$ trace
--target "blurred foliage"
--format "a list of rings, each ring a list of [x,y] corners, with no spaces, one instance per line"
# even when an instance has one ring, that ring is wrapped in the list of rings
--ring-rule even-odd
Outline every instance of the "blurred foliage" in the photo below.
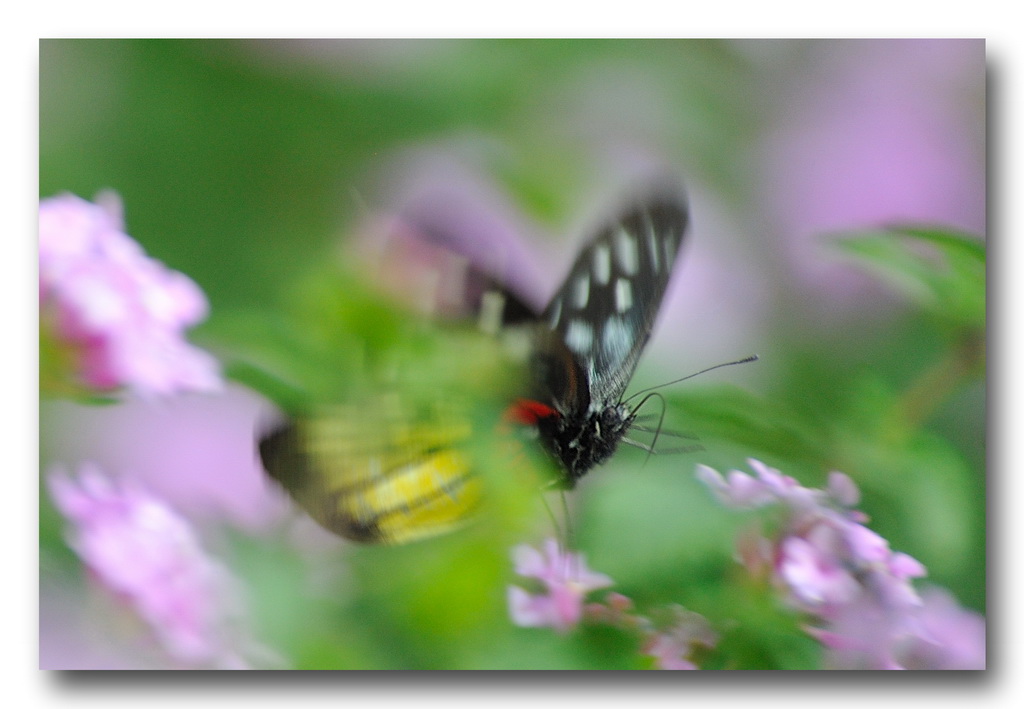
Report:
[[[843,238],[836,245],[868,269],[891,284],[924,311],[934,318],[941,327],[959,337],[966,332],[983,341],[985,322],[985,249],[982,243],[969,235],[950,233],[935,229],[907,228]]]
[[[438,329],[395,305],[336,258],[336,243],[360,215],[363,188],[387,154],[419,142],[471,136],[486,145],[484,166],[524,211],[540,221],[563,224],[590,170],[583,138],[551,126],[567,83],[601,76],[601,68],[639,70],[664,78],[674,121],[664,148],[667,159],[687,166],[726,204],[742,204],[749,194],[746,156],[761,121],[755,66],[729,43],[706,41],[480,41],[332,46],[226,41],[45,40],[40,56],[40,195],[69,190],[86,197],[111,186],[124,198],[128,231],[150,254],[197,280],[211,300],[211,317],[194,339],[222,357],[227,373],[290,412],[391,385],[421,396],[463,396],[480,435],[472,451],[498,502],[486,519],[460,533],[396,548],[338,546],[301,556],[283,536],[230,533],[230,563],[247,582],[259,636],[296,668],[423,669],[612,669],[649,667],[620,631],[587,627],[566,635],[510,625],[504,592],[512,577],[510,547],[548,534],[551,525],[537,499],[517,493],[519,478],[491,431],[519,378],[495,375],[496,360],[487,343],[459,328]],[[855,235],[839,243],[842,253],[898,290],[908,306],[896,322],[869,322],[856,331],[824,331],[798,309],[779,308],[772,378],[759,393],[693,382],[663,390],[666,428],[698,436],[703,452],[651,456],[627,448],[571,495],[573,538],[592,568],[608,574],[642,610],[676,602],[709,617],[722,639],[705,666],[766,669],[816,667],[817,647],[767,590],[742,581],[731,552],[744,520],[715,504],[691,474],[696,461],[724,470],[756,457],[809,485],[821,485],[830,469],[846,472],[861,486],[872,525],[898,549],[915,555],[967,605],[984,610],[984,408],[985,252],[978,239],[939,229],[902,228]],[[70,564],[56,515],[43,495],[40,541],[47,563]]]
[[[458,41],[408,45],[409,57],[398,70],[373,66],[373,49],[354,42],[351,73],[332,74],[317,68],[314,44],[304,62],[301,46],[291,54],[279,45],[245,41],[43,40],[40,61],[40,194],[49,195],[68,190],[89,198],[102,187],[115,187],[124,199],[129,230],[156,257],[198,281],[216,309],[272,299],[320,259],[329,241],[336,238],[339,219],[351,216],[359,203],[353,193],[387,150],[415,141],[459,133],[498,135],[509,148],[493,158],[493,171],[528,210],[561,218],[574,195],[568,188],[587,173],[580,159],[580,135],[570,140],[545,126],[546,115],[560,111],[558,88],[596,64],[654,67],[664,77],[682,60],[709,70],[686,72],[687,85],[672,84],[679,93],[666,98],[685,109],[686,156],[723,172],[728,164],[719,148],[749,131],[750,117],[728,105],[742,95],[744,72],[734,70],[739,60],[718,43],[655,41]]]

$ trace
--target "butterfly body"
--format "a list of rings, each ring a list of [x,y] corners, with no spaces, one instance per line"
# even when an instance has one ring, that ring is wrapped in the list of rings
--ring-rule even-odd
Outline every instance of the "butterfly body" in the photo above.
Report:
[[[538,400],[551,408],[552,415],[536,418],[540,441],[562,467],[562,487],[571,489],[590,469],[607,461],[614,453],[637,415],[621,399],[647,342],[688,225],[688,212],[684,198],[677,192],[646,197],[605,224],[581,250],[566,279],[541,316],[543,330],[534,349],[531,369]]]
[[[539,436],[545,448],[560,465],[564,473],[561,483],[567,490],[575,487],[577,481],[591,469],[604,463],[613,456],[619,444],[636,415],[624,403],[594,411],[589,411],[582,416],[564,416],[556,414],[537,421]]]

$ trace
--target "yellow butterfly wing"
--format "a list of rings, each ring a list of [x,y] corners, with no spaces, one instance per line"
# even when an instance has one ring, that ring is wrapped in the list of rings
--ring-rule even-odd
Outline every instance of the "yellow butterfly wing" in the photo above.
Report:
[[[316,415],[287,423],[263,437],[258,445],[265,469],[318,523],[335,533],[355,541],[400,544],[441,534],[463,525],[482,500],[483,481],[470,468],[469,458],[459,447],[471,436],[470,420],[448,406],[434,405],[427,411],[414,412],[393,399],[362,406],[340,406],[318,411]]]

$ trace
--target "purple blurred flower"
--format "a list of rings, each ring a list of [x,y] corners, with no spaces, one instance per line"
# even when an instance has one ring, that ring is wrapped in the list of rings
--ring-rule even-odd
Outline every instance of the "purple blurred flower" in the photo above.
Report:
[[[822,296],[833,296],[837,301],[876,292],[876,285],[853,270],[820,257],[820,237],[825,232],[876,227],[894,222],[939,224],[985,234],[985,49],[983,39],[833,40],[803,45],[808,55],[804,73],[795,80],[791,72],[783,74],[785,82],[767,89],[780,98],[777,128],[766,136],[762,178],[766,214],[773,215],[786,239],[784,244],[796,275]]]
[[[378,173],[378,199],[387,209],[365,221],[356,233],[354,258],[364,264],[365,271],[386,290],[426,315],[456,318],[475,317],[475,305],[495,279],[536,310],[542,310],[545,297],[553,290],[543,285],[555,283],[556,274],[540,275],[555,264],[538,257],[544,242],[538,238],[539,227],[520,210],[478,163],[480,145],[454,143],[431,146],[426,145],[403,150],[383,162]]]
[[[913,606],[885,606],[867,598],[845,608],[825,627],[808,629],[826,648],[824,664],[827,669],[887,669],[962,670],[985,669],[985,621],[979,614],[962,608],[946,590],[928,587],[921,595],[921,602]]]
[[[901,665],[909,669],[985,669],[986,650],[985,645],[985,619],[977,613],[961,608],[952,595],[940,588],[929,588],[922,592],[922,604],[915,618],[915,632],[909,635],[897,652],[897,658]]]
[[[513,551],[516,574],[539,580],[544,588],[542,593],[532,594],[517,586],[509,586],[508,599],[511,619],[515,624],[526,627],[552,627],[563,633],[577,625],[583,616],[583,599],[591,591],[610,586],[613,582],[608,576],[589,570],[581,555],[561,551],[556,540],[548,539],[544,544],[543,553],[527,545],[517,546]]]
[[[140,246],[123,231],[119,204],[95,205],[68,193],[40,201],[39,229],[40,312],[46,329],[74,352],[76,374],[87,387],[103,390],[126,386],[143,396],[159,396],[186,390],[210,391],[220,389],[218,365],[209,354],[186,343],[182,331],[206,318],[207,304],[202,291],[187,277],[146,256]]]
[[[138,488],[115,484],[94,466],[82,465],[76,481],[60,471],[50,475],[48,482],[55,505],[75,525],[68,541],[86,565],[94,578],[143,620],[171,658],[187,666],[237,668],[248,666],[243,656],[256,648],[243,638],[240,590],[228,570],[204,551],[191,525],[163,502]]]
[[[826,541],[818,538],[815,543],[800,537],[788,537],[779,545],[778,577],[783,580],[796,600],[804,606],[817,607],[826,604],[843,604],[856,597],[859,587],[852,574],[842,564],[836,550],[841,542],[831,529],[819,527],[817,537],[832,537]]]
[[[707,466],[698,465],[697,476],[728,506],[754,508],[780,504],[783,508],[782,525],[777,537],[769,544],[745,544],[744,562],[753,570],[769,569],[776,584],[785,591],[788,601],[799,609],[826,617],[835,609],[848,605],[868,590],[910,604],[919,602],[909,580],[925,574],[924,566],[909,556],[891,551],[887,541],[862,524],[866,519],[864,514],[849,507],[860,498],[855,485],[846,475],[837,472],[830,475],[828,491],[803,487],[794,479],[751,458],[748,462],[758,477],[731,470],[726,478]]]
[[[868,520],[862,512],[850,508],[859,501],[859,492],[851,479],[839,473],[831,473],[827,490],[801,487],[795,480],[753,459],[748,460],[757,477],[733,470],[725,477],[708,466],[698,465],[697,476],[724,504],[737,508],[776,507],[779,514],[777,531],[768,538],[748,533],[740,543],[740,558],[753,575],[768,575],[789,605],[815,618],[822,625],[807,629],[829,649],[829,664],[836,668],[896,669],[914,664],[936,669],[971,668],[984,664],[984,622],[979,615],[960,609],[948,596],[931,596],[924,602],[911,581],[926,574],[923,564],[906,554],[892,551],[887,541],[862,524]]]
[[[61,399],[40,402],[40,439],[44,469],[57,462],[73,467],[88,461],[113,476],[140,485],[195,521],[220,524],[226,521],[257,534],[289,517],[289,504],[267,480],[255,450],[254,437],[271,415],[271,404],[246,388],[228,383],[220,396],[182,395],[163,400],[158,406],[149,401],[127,400],[115,406],[94,406]]]

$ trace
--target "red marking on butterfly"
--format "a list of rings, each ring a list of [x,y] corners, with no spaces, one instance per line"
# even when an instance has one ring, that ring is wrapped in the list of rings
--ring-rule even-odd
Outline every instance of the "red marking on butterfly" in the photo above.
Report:
[[[541,420],[554,416],[558,416],[558,412],[551,407],[538,401],[526,399],[519,399],[506,410],[502,419],[506,422],[529,426],[535,426]]]

